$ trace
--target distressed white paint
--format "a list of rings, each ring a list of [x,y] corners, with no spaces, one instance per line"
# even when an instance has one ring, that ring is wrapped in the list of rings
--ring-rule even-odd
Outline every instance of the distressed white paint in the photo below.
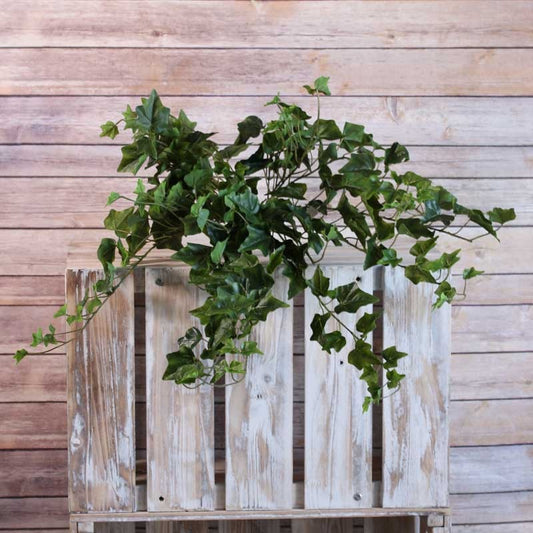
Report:
[[[370,507],[372,503],[372,412],[362,413],[363,398],[367,395],[365,383],[359,379],[359,371],[348,363],[348,353],[354,348],[354,342],[342,327],[332,321],[328,326],[329,332],[338,329],[347,336],[347,345],[339,353],[327,354],[316,341],[311,341],[311,323],[315,314],[324,312],[316,298],[307,290],[305,298],[305,508],[345,508]],[[330,289],[359,280],[359,285],[362,290],[373,293],[373,271],[364,272],[361,266],[341,266],[323,266],[323,272],[330,280]],[[340,319],[353,332],[358,318],[366,312],[372,312],[372,306],[365,306],[355,315],[343,312]],[[328,523],[328,531],[342,526]]]
[[[383,507],[448,506],[448,420],[450,340],[450,306],[446,305],[435,311],[431,311],[432,294],[435,286],[427,284],[414,285],[404,277],[402,270],[387,268],[384,273],[384,301],[383,342],[385,348],[393,345],[410,355],[399,361],[398,371],[406,375],[399,390],[383,400]]]
[[[292,353],[293,331],[293,305],[272,312],[266,322],[257,324],[254,338],[264,354],[250,357],[244,381],[226,388],[226,509],[286,509],[292,507],[292,478],[293,366]],[[288,281],[278,274],[273,293],[280,299],[286,299]]]
[[[69,506],[71,511],[132,511],[135,507],[134,381],[134,325],[133,278],[129,276],[86,328],[78,333],[74,342],[68,345],[68,406],[69,450]],[[67,301],[71,313],[76,304],[102,275],[100,271],[80,270],[67,272]]]
[[[201,296],[198,289],[188,283],[189,268],[148,268],[145,275],[146,309],[147,456],[147,507],[149,511],[178,510],[205,510],[214,509],[215,490],[214,483],[214,426],[213,411],[214,407],[213,388],[209,386],[191,389],[161,379],[167,364],[166,354],[176,350],[178,338],[184,334],[189,327],[199,325],[198,321],[189,314],[189,310],[201,304]]]

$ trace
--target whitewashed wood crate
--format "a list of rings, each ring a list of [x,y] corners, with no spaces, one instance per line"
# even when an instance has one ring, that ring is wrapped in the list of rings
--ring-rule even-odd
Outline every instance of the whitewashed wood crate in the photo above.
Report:
[[[72,343],[68,353],[69,501],[72,531],[133,532],[138,521],[152,532],[266,532],[293,531],[305,533],[362,531],[369,532],[450,532],[448,492],[448,419],[450,336],[450,306],[431,312],[432,286],[407,282],[400,270],[364,271],[357,265],[325,265],[324,270],[336,285],[358,280],[365,291],[382,291],[383,310],[382,345],[394,345],[411,355],[401,360],[399,370],[407,375],[399,391],[384,399],[383,406],[362,414],[365,389],[354,368],[346,362],[348,350],[330,356],[309,339],[309,323],[318,307],[312,295],[306,295],[304,309],[294,306],[276,311],[256,334],[264,355],[251,357],[245,381],[216,392],[207,386],[192,390],[161,380],[167,353],[175,349],[177,338],[196,321],[187,312],[201,303],[201,293],[187,284],[188,270],[182,267],[146,268],[136,281],[130,276],[92,322]],[[98,278],[101,271],[67,269],[67,300],[72,306]],[[275,289],[280,297],[286,293],[286,281],[279,277]],[[373,474],[372,457],[381,457],[381,475]],[[302,475],[292,475],[297,462],[303,462]]]

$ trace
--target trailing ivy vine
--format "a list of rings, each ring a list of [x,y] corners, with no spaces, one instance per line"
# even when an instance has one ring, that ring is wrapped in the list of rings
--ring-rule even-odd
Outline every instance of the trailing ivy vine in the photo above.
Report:
[[[378,144],[362,125],[346,122],[341,128],[334,120],[320,117],[320,95],[330,95],[327,78],[321,77],[304,89],[317,100],[317,115],[314,119],[304,110],[275,96],[267,105],[277,108],[277,118],[265,124],[257,116],[249,116],[239,123],[235,143],[222,147],[211,140],[213,134],[200,132],[183,111],[174,117],[154,90],[134,111],[128,106],[120,121],[104,123],[101,136],[116,138],[120,128],[131,131],[132,141],[123,147],[119,171],[137,174],[142,167],[153,170],[151,178],[139,179],[131,197],[110,193],[108,205],[120,199],[132,204],[124,210],[111,209],[103,223],[116,237],[102,239],[97,253],[105,275],[85,295],[71,314],[64,304],[54,317],[64,316],[72,331],[59,334],[52,325],[33,334],[32,347],[42,347],[37,353],[46,353],[71,341],[75,331],[83,330],[121,283],[155,248],[172,250],[172,258],[190,265],[190,282],[208,295],[203,305],[190,311],[203,326],[188,329],[177,341],[176,350],[167,354],[168,366],[162,378],[190,386],[220,383],[227,373],[235,377],[245,372],[245,360],[261,350],[250,335],[256,325],[307,288],[319,300],[321,312],[314,315],[309,334],[328,354],[349,346],[348,361],[358,370],[368,389],[365,409],[371,401],[379,401],[385,388],[396,388],[404,376],[397,372],[397,361],[406,355],[392,346],[377,354],[367,338],[375,328],[379,313],[363,313],[353,330],[346,326],[342,314],[355,312],[378,299],[360,288],[357,281],[334,287],[319,264],[329,246],[352,247],[355,258],[362,258],[365,270],[378,264],[402,269],[410,281],[435,284],[435,308],[453,300],[458,294],[450,282],[451,269],[459,260],[460,249],[436,255],[435,250],[441,234],[470,241],[488,234],[497,238],[497,228],[516,217],[513,209],[494,208],[487,213],[463,206],[451,192],[410,171],[401,172],[396,165],[410,160],[408,150],[397,142],[388,147]],[[274,272],[278,269],[289,279],[288,293],[283,301],[273,296]],[[411,240],[408,259],[400,257],[396,244],[399,237]],[[461,231],[469,222],[483,230],[473,239],[466,238]],[[482,273],[472,267],[463,271],[464,282]],[[23,348],[14,355],[18,362],[29,353]]]

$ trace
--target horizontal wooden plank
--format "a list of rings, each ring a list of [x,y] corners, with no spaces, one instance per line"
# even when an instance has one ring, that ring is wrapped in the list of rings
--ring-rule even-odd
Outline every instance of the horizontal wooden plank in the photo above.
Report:
[[[162,0],[150,2],[150,9],[141,11],[132,3],[132,9],[124,9],[121,1],[106,1],[97,9],[85,2],[66,1],[58,13],[47,1],[21,0],[7,9],[0,25],[4,47],[201,47],[277,47],[281,48],[306,47],[316,48],[349,47],[388,47],[533,46],[531,3],[526,1],[509,1],[496,18],[492,3],[484,1],[458,2],[453,1],[387,2],[368,1],[342,2],[284,1],[252,3],[248,2],[190,1],[171,2]]]
[[[501,533],[503,530],[506,533],[531,533],[533,530],[533,522],[514,522],[505,524],[499,523],[494,524],[472,525],[454,525],[453,528],[454,533]]]
[[[497,274],[495,275],[483,275],[469,281],[467,291],[467,298],[463,301],[458,302],[455,304],[478,305],[533,304],[533,274]],[[0,276],[0,305],[54,305],[61,306],[64,302],[64,276]],[[453,280],[458,289],[462,290],[463,282],[459,272]],[[143,298],[143,289],[139,287],[138,297]]]
[[[8,497],[57,496],[65,496],[67,492],[67,450],[44,450],[18,451],[0,451],[0,498]]]
[[[471,147],[449,146],[408,146],[411,160],[397,168],[405,171],[410,170],[431,178],[533,178],[533,146],[517,147]],[[115,171],[121,158],[119,146],[109,145],[84,146],[70,145],[0,145],[0,176],[11,177],[60,177],[64,176],[97,177],[131,177],[131,174],[117,173]]]
[[[114,191],[131,198],[137,180],[133,178],[42,178],[35,178],[0,178],[0,185],[5,203],[4,212],[0,224],[0,228],[99,228],[103,226],[103,221],[109,210],[105,205],[110,192]],[[456,195],[460,201],[474,208],[488,210],[497,205],[513,206],[517,214],[517,219],[511,225],[533,225],[533,206],[530,200],[533,196],[533,179],[522,179],[502,180],[477,178],[479,179],[437,179],[434,183],[445,186]],[[313,191],[318,192],[319,179],[308,179],[307,183],[309,188],[309,197],[314,196]],[[121,199],[112,208],[119,209],[129,207],[131,203]],[[31,198],[31,212],[28,208],[28,198]],[[260,185],[260,192],[266,190]]]
[[[457,494],[461,493],[500,492],[533,490],[533,481],[530,473],[533,467],[533,446],[506,446],[461,448],[450,448],[450,492]],[[10,497],[63,496],[67,494],[67,459],[66,450],[7,450],[0,452],[0,497]],[[302,455],[300,462],[304,463]],[[299,463],[298,468],[303,468]]]
[[[450,385],[452,400],[471,400],[529,398],[533,397],[533,378],[529,369],[533,368],[533,352],[526,353],[454,354],[451,361],[451,376]]]
[[[529,327],[533,317],[533,305],[511,305],[507,306],[455,306],[453,310],[452,331],[452,349],[454,353],[516,352],[521,351],[527,352],[533,343],[533,330]],[[31,341],[31,333],[39,327],[46,328],[51,321],[61,332],[62,325],[59,319],[50,320],[57,308],[53,306],[28,307],[24,306],[0,306],[0,330],[7,332],[0,341],[0,354],[9,354]],[[303,318],[301,313],[296,313],[295,321],[294,349],[296,353],[303,353],[304,337]],[[137,335],[137,353],[143,353],[144,336],[142,330]]]
[[[515,400],[460,401],[451,401],[450,433],[450,445],[455,446],[483,446],[533,443],[533,423],[529,414],[533,408],[533,400],[529,399]],[[66,403],[0,403],[0,419],[4,422],[0,437],[0,449],[20,449],[65,448],[67,439],[66,430]],[[303,447],[303,409],[301,403],[299,408],[295,409],[294,418],[294,446],[299,448]],[[144,404],[140,403],[137,406],[137,438],[144,434],[145,414]],[[223,414],[223,405],[217,403],[214,416],[219,417]],[[222,442],[221,426],[215,429],[215,441]],[[140,439],[137,446],[145,447]]]
[[[407,145],[533,145],[533,132],[528,119],[533,112],[533,99],[516,97],[502,98],[480,97],[369,97],[322,98],[321,115],[341,122],[348,121],[364,124],[380,143],[389,144],[397,140]],[[0,124],[0,143],[89,144],[104,143],[115,144],[126,141],[127,136],[122,134],[114,140],[99,137],[100,125],[108,120],[118,120],[128,104],[135,106],[138,99],[134,97],[0,97],[0,104],[9,120]],[[275,117],[276,109],[272,106],[265,107],[265,97],[208,97],[184,96],[180,97],[164,97],[164,103],[175,113],[182,108],[191,119],[197,122],[199,130],[217,133],[214,138],[218,143],[232,143],[236,137],[237,123],[247,115],[258,115],[266,121]],[[308,97],[294,97],[289,100],[316,115],[316,102]]]
[[[452,521],[455,533],[455,524],[479,524],[500,523],[500,529],[493,530],[506,533],[513,530],[507,528],[506,522],[516,522],[533,521],[533,491],[523,492],[460,495],[451,495]]]
[[[53,528],[68,528],[69,523],[68,518],[68,511],[67,498],[66,497],[26,498],[0,498],[0,517],[2,517],[2,522],[0,527],[3,529],[18,529],[28,528],[34,530],[42,531]]]
[[[27,277],[14,275],[12,276],[0,276],[0,305],[57,305],[58,307],[64,303],[65,297],[65,284],[64,277],[60,275],[54,276],[31,276]]]
[[[528,373],[523,370],[533,367],[533,352],[525,353],[453,354],[451,365],[451,400],[479,400],[533,398],[533,381]],[[37,356],[27,359],[19,366],[15,365],[11,355],[0,356],[0,402],[15,402],[19,401],[38,402],[66,401],[66,363],[64,355]],[[303,401],[303,387],[304,355],[296,355],[294,361],[295,386],[294,398],[297,403]],[[139,355],[136,360],[136,399],[144,401],[144,356]],[[222,398],[223,393],[218,389],[214,394],[217,401]]]
[[[450,493],[486,493],[533,490],[533,477],[531,473],[533,469],[533,445],[523,446],[499,446],[493,447],[489,446],[476,448],[450,448]]]
[[[147,94],[154,87],[162,94],[183,95],[246,95],[303,94],[302,86],[319,76],[336,73],[331,82],[332,93],[339,95],[417,95],[526,96],[533,91],[533,70],[522,68],[533,60],[533,50],[477,48],[459,49],[337,49],[333,50],[299,49],[295,50],[243,49],[108,49],[104,55],[97,49],[59,48],[21,49],[0,49],[0,95],[102,95]]]
[[[0,246],[11,251],[0,264],[0,276],[31,275],[62,275],[67,263],[72,267],[88,267],[97,266],[96,249],[102,237],[109,236],[109,232],[101,230],[82,229],[20,230],[0,230]],[[490,274],[510,273],[525,274],[533,272],[533,249],[529,244],[531,240],[531,227],[505,227],[500,232],[500,242],[493,238],[478,239],[471,244],[445,235],[439,243],[441,251],[452,251],[459,247],[463,249],[461,262],[457,264],[458,269],[474,265]],[[349,262],[356,262],[362,258],[350,250],[332,248],[328,253],[328,260],[340,263]],[[472,237],[480,233],[467,228],[462,235]],[[153,256],[161,259],[170,257],[171,253],[164,251]],[[400,252],[407,253],[407,243],[404,249],[399,241]]]
[[[10,355],[0,355],[0,402],[26,401],[27,402],[58,401],[62,402],[66,401],[66,369],[67,363],[65,355],[49,355],[43,356],[28,357],[18,366]]]
[[[516,400],[461,401],[451,402],[450,415],[450,446],[459,446],[529,444],[533,444],[533,420],[530,414],[533,408],[533,399],[528,399]]]

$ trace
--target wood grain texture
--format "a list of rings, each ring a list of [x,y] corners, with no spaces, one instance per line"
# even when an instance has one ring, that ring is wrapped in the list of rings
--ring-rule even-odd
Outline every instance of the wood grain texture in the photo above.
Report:
[[[162,0],[151,2],[149,9],[140,14],[138,9],[124,10],[120,1],[107,1],[97,10],[83,2],[66,1],[58,14],[45,0],[34,2],[23,0],[6,9],[0,28],[4,36],[3,47],[44,47],[48,46],[79,47],[273,47],[287,48],[300,47],[325,48],[348,47],[393,47],[526,46],[533,46],[531,4],[523,1],[508,1],[499,18],[495,17],[492,2],[470,1],[461,5],[456,1],[384,2],[369,1],[343,2],[300,2],[282,1],[262,3],[206,1],[201,2],[183,1],[178,3]],[[237,33],[236,28],[246,28]],[[202,31],[209,26],[210,32]]]
[[[10,249],[9,253],[0,264],[0,275],[60,275],[64,270],[67,259],[70,267],[76,267],[83,263],[97,268],[96,250],[101,238],[110,235],[108,231],[84,229],[21,230],[17,229],[0,230],[0,242],[5,249]],[[479,239],[470,244],[444,235],[440,242],[439,251],[451,251],[461,246],[463,250],[461,262],[457,264],[457,269],[474,265],[483,267],[487,274],[527,274],[533,272],[533,248],[526,245],[530,242],[532,232],[530,227],[504,227],[499,231],[500,243],[492,238]],[[361,256],[345,250],[331,249],[327,254],[327,261],[342,264],[352,264],[361,260]],[[401,240],[397,243],[400,252],[408,255],[409,242]],[[463,235],[472,237],[476,235],[476,230],[466,228]],[[153,257],[169,258],[169,252],[157,254]],[[35,242],[39,242],[40,247],[35,247]]]
[[[280,533],[280,524],[279,520],[249,520],[233,521],[220,521],[218,524],[218,529],[219,533]]]
[[[114,523],[116,524],[108,523],[98,523],[94,525],[94,533],[135,533],[135,523]]]
[[[0,228],[63,228],[68,227],[91,228],[102,228],[102,222],[109,211],[109,207],[105,205],[111,190],[130,198],[137,182],[136,178],[78,178],[72,177],[51,178],[45,177],[38,179],[16,177],[18,178],[0,178],[0,185],[4,192],[5,204],[4,215],[0,223]],[[498,205],[513,206],[517,214],[516,220],[511,222],[509,226],[533,224],[533,207],[529,199],[533,196],[533,179],[522,179],[502,181],[493,179],[464,179],[458,178],[447,180],[435,179],[435,184],[442,185],[471,207],[487,211]],[[302,180],[308,187],[309,197],[314,197],[319,191],[319,179]],[[129,207],[132,203],[120,199],[112,207],[117,210]],[[32,216],[30,220],[27,215],[28,195],[32,198]],[[263,180],[257,184],[260,197],[267,191]],[[455,224],[459,226],[464,223],[459,221]]]
[[[348,354],[353,348],[353,342],[348,341],[347,346],[339,352],[329,354],[322,350],[318,342],[310,340],[311,323],[315,314],[324,313],[317,299],[307,289],[305,297],[305,462],[305,508],[352,508],[372,506],[372,411],[362,414],[362,405],[367,392],[365,383],[360,380],[358,374],[348,362]],[[328,266],[323,268],[324,275],[330,279],[330,289],[359,280],[359,288],[371,294],[373,290],[373,270],[363,272],[362,265],[334,267]],[[365,312],[372,313],[372,306],[366,306],[355,315],[344,314],[341,321],[354,332],[356,322]],[[330,330],[340,329],[340,326],[330,325]]]
[[[98,49],[56,48],[28,49],[0,49],[0,95],[119,95],[127,94],[146,95],[155,87],[161,94],[184,95],[244,95],[303,94],[302,86],[322,74],[337,73],[331,84],[332,93],[341,96],[358,95],[417,96],[422,95],[523,96],[533,91],[533,72],[523,67],[532,61],[533,51],[529,49],[478,48],[468,49],[389,49],[283,50],[257,49],[227,50],[205,49],[144,49],[132,50],[117,48],[107,50],[104,62]],[[133,60],[137,68],[129,68]],[[291,71],[290,79],[285,75]]]
[[[440,309],[432,312],[433,287],[428,284],[413,285],[398,269],[387,268],[384,272],[383,321],[383,344],[387,347],[392,346],[409,354],[398,362],[398,372],[406,375],[398,391],[383,399],[383,475],[382,486],[384,507],[423,506],[448,506],[448,437],[449,367],[451,348],[451,319],[450,306],[446,304]]]
[[[92,321],[90,326],[76,334],[74,342],[67,346],[68,369],[69,503],[70,511],[133,511],[135,506],[134,354],[134,326],[133,277],[129,276]],[[66,289],[69,312],[73,313],[77,303],[101,276],[98,271],[66,271]]]
[[[398,517],[394,518],[364,519],[364,533],[420,533],[420,521],[419,517]]]
[[[67,450],[47,450],[43,451],[35,450],[30,451],[12,450],[0,451],[0,498],[10,497],[65,496],[67,492]]]
[[[454,524],[480,524],[501,523],[499,531],[507,532],[507,522],[516,522],[533,521],[533,491],[525,492],[498,493],[484,494],[456,495],[451,497],[452,515],[452,523]]]
[[[1,525],[3,529],[10,530],[8,529],[17,530],[25,528],[41,531],[46,529],[63,528],[67,531],[69,527],[67,497],[50,497],[48,498],[0,498],[0,516],[2,520]]]
[[[469,281],[466,300],[454,304],[479,305],[533,304],[533,274],[500,274],[490,275],[486,274],[477,277]],[[39,306],[43,305],[58,306],[64,304],[64,276],[0,276],[0,306]],[[462,290],[462,275],[458,273],[453,276],[452,282],[457,288]],[[135,295],[140,301],[144,296],[144,281],[142,287],[136,282]],[[303,300],[295,305],[303,307]]]
[[[381,143],[390,144],[398,140],[409,147],[416,145],[501,145],[508,146],[533,144],[533,133],[528,119],[533,112],[533,100],[527,97],[494,98],[490,97],[433,97],[363,96],[361,97],[323,98],[321,102],[321,115],[342,123],[346,120],[362,124]],[[9,120],[0,123],[0,144],[121,144],[128,138],[122,134],[115,140],[99,137],[100,125],[109,119],[118,120],[128,104],[133,105],[138,99],[132,96],[101,97],[63,97],[14,96],[0,98],[0,104]],[[184,109],[201,131],[217,132],[214,138],[218,143],[231,143],[235,140],[238,122],[247,115],[258,115],[266,121],[275,118],[275,108],[264,106],[266,98],[258,96],[236,96],[215,97],[185,96],[179,97],[165,96],[164,103],[175,113]],[[314,113],[317,105],[310,97],[293,96],[290,101]]]
[[[460,401],[450,403],[450,446],[478,446],[528,444],[533,443],[533,425],[528,414],[533,408],[533,399],[517,399],[511,400]],[[0,403],[0,419],[2,423],[2,431],[0,435],[0,450],[13,449],[67,448],[66,415],[66,404],[42,402],[39,403]],[[304,442],[304,420],[302,404],[297,404],[298,408],[294,411],[294,446],[302,449]],[[139,420],[138,434],[145,432],[143,416],[145,411],[145,404],[137,404]],[[215,405],[215,417],[223,416],[224,410],[222,406]],[[219,432],[215,439],[224,439],[223,434]],[[139,439],[137,446],[142,447],[142,443]]]
[[[146,533],[208,533],[208,524],[205,522],[192,522],[188,523],[182,522],[150,522],[146,524]]]
[[[533,178],[533,146],[503,146],[497,147],[475,146],[471,147],[457,146],[423,146],[409,145],[410,161],[399,167],[404,171],[409,170],[430,178]],[[119,146],[109,145],[88,145],[83,147],[66,144],[38,145],[0,145],[0,177],[119,177],[123,179],[127,175],[116,171],[121,158]],[[138,175],[144,177],[151,175],[150,171],[141,170]],[[127,142],[128,138],[123,136],[122,142]]]
[[[199,325],[198,321],[189,315],[189,310],[199,306],[202,298],[199,291],[188,285],[189,270],[184,268],[166,269],[148,269],[146,271],[146,339],[147,421],[148,507],[149,511],[178,510],[208,510],[214,508],[214,447],[213,388],[208,386],[195,389],[177,387],[175,383],[161,379],[167,365],[166,354],[176,349],[176,341],[190,327]]]
[[[291,525],[291,529],[292,533],[351,533],[354,531],[353,520],[349,518],[341,518],[339,519],[321,519],[299,520],[292,520]]]
[[[242,382],[226,388],[226,486],[226,508],[230,510],[251,509],[284,509],[292,507],[293,461],[292,457],[293,437],[293,413],[292,409],[293,385],[292,351],[293,333],[293,303],[288,307],[279,309],[270,314],[266,321],[257,325],[253,337],[261,348],[263,355],[251,356],[247,364],[247,372]],[[285,300],[288,288],[288,280],[277,272],[273,295]]]
[[[451,448],[450,453],[450,491],[457,494],[462,493],[489,493],[496,492],[529,491],[533,490],[533,478],[530,474],[533,470],[533,445],[525,445],[523,446],[514,446]]]

